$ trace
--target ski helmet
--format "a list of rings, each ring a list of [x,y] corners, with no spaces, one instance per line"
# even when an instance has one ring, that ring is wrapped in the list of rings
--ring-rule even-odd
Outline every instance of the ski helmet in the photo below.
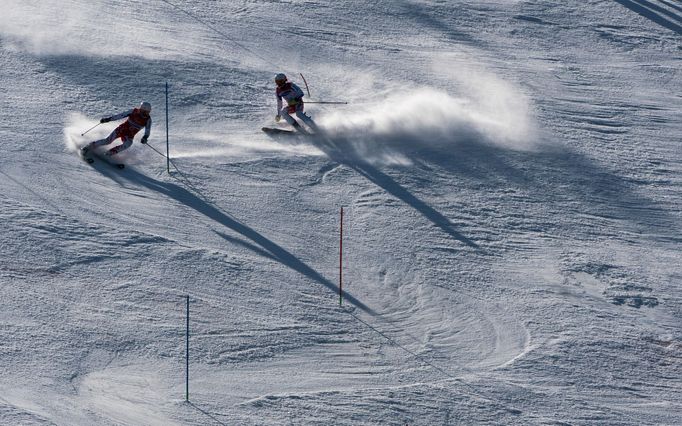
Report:
[[[147,113],[151,112],[151,104],[148,102],[144,101],[140,103],[139,109],[142,111],[149,112]]]
[[[278,73],[275,77],[275,81],[277,85],[281,85],[285,83],[286,83],[287,79],[286,75],[282,73]]]

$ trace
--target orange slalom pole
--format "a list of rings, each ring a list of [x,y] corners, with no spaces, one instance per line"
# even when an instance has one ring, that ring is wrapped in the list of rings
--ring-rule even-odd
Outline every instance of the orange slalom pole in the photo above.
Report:
[[[343,295],[342,279],[343,275],[342,276],[343,268],[343,218],[344,212],[343,207],[341,207],[340,214],[340,233],[339,256],[339,304],[342,305]]]

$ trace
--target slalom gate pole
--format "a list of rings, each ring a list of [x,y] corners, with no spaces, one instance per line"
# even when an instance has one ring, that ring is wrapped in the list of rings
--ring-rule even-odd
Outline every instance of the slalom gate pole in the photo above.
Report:
[[[185,379],[186,402],[189,402],[189,307],[190,299],[188,294],[186,297],[186,353],[185,374],[186,381]]]
[[[170,173],[170,168],[169,145],[169,123],[168,100],[168,82],[166,82],[165,87],[165,100],[166,112],[165,110],[166,116],[166,145],[167,171],[169,175]]]
[[[344,211],[342,206],[341,208],[340,213],[340,232],[339,255],[339,305],[342,306],[343,296],[342,278],[343,264],[343,215]]]
[[[96,124],[92,127],[81,134],[81,136],[83,136],[92,130],[96,127],[100,125],[102,123],[98,123]]]

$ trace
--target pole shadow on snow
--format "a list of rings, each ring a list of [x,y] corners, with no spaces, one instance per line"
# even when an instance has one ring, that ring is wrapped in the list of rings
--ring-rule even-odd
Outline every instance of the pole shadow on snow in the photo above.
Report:
[[[340,288],[285,249],[253,229],[243,224],[215,206],[186,189],[174,183],[158,181],[132,169],[126,169],[125,176],[132,181],[154,191],[158,192],[183,204],[226,227],[238,233],[252,242],[242,241],[217,232],[221,236],[231,243],[235,242],[265,257],[275,260],[338,293]],[[349,293],[344,293],[344,298],[358,308],[371,315],[375,315],[374,311]]]
[[[647,0],[613,0],[636,13],[652,21],[657,24],[676,32],[678,35],[682,35],[682,16],[666,9]],[[677,7],[670,5],[678,10]]]
[[[195,402],[188,401],[187,404],[211,419],[219,425],[224,426],[228,426],[226,425],[228,424],[223,422],[214,415],[204,409],[203,409],[194,403]]]

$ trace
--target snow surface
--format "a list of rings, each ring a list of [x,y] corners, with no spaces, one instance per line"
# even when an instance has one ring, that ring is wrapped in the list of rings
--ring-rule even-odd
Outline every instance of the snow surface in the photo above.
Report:
[[[170,1],[3,0],[0,21],[0,139],[0,260],[2,307],[0,311],[0,423],[10,425],[329,424],[436,425],[459,424],[682,424],[682,148],[682,3],[678,0],[530,0],[254,1]],[[136,143],[122,155],[128,166],[123,172],[104,163],[84,164],[74,152],[82,144],[106,136],[117,123],[102,125],[81,137],[98,119],[130,108],[143,99],[154,105],[151,148]],[[299,83],[305,74],[313,100],[350,102],[346,105],[308,104],[307,109],[326,133],[313,138],[269,137],[258,130],[275,116],[274,73],[285,72]],[[184,295],[191,296],[190,404],[184,401]],[[344,304],[337,303],[339,208],[344,207]],[[170,84],[171,175],[165,171],[165,82]]]

